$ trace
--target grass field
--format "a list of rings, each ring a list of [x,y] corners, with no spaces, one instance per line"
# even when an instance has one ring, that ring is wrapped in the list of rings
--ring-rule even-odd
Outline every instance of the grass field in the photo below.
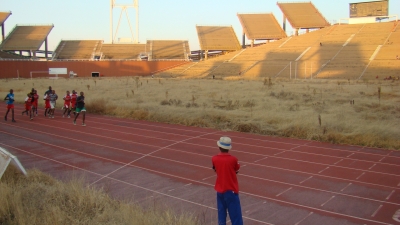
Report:
[[[28,170],[28,176],[21,175],[14,167],[9,167],[1,179],[0,186],[0,224],[15,225],[33,224],[42,225],[72,224],[77,225],[121,224],[144,225],[164,224],[185,225],[190,225],[201,224],[198,219],[189,215],[177,215],[170,211],[154,206],[147,208],[142,208],[137,205],[114,200],[103,190],[85,186],[83,179],[75,178],[64,183],[53,178],[37,170]]]
[[[32,87],[38,90],[41,98],[49,85],[55,89],[61,99],[67,90],[85,91],[88,112],[127,118],[180,124],[191,126],[211,127],[223,130],[230,130],[329,142],[334,143],[350,144],[392,149],[400,149],[400,85],[399,81],[335,80],[277,80],[273,79],[253,80],[230,80],[141,78],[137,77],[97,78],[51,79],[39,78],[31,80],[27,79],[18,80],[12,79],[0,80],[0,95],[5,96],[10,88],[14,89],[17,102],[21,103]],[[62,100],[59,100],[56,116],[60,115]],[[86,121],[90,127],[90,115]],[[39,101],[41,109],[44,101]]]

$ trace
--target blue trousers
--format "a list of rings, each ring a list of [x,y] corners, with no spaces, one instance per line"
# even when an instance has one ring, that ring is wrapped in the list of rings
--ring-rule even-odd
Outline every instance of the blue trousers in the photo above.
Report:
[[[239,197],[239,195],[234,193],[233,191],[227,191],[224,193],[218,193],[217,191],[217,196],[218,218],[218,225],[226,225],[227,211],[229,215],[232,225],[243,225],[242,215],[240,202]]]

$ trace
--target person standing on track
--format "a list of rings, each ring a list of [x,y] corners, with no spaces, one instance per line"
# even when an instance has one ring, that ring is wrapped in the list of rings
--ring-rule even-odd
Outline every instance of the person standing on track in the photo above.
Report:
[[[10,89],[9,95],[8,93],[5,98],[3,99],[8,101],[6,102],[7,106],[7,111],[4,118],[5,120],[6,121],[7,121],[7,117],[10,110],[11,110],[12,114],[12,122],[16,122],[14,118],[14,98],[13,89]]]
[[[82,118],[83,118],[82,122],[82,126],[86,126],[85,121],[85,114],[86,112],[84,98],[85,100],[84,93],[85,92],[80,92],[80,96],[77,98],[76,105],[76,114],[74,119],[73,124],[76,125],[76,120],[81,112],[83,113]]]
[[[219,141],[217,141],[217,146],[219,146],[220,154],[213,156],[212,159],[213,168],[217,175],[216,183],[214,188],[217,192],[218,223],[220,225],[225,225],[226,223],[227,212],[228,212],[232,225],[243,225],[243,222],[241,208],[239,197],[239,190],[237,176],[236,174],[239,172],[240,166],[236,157],[229,154],[229,150],[232,148],[231,141],[230,137],[221,137]]]
[[[63,109],[64,107],[63,117],[65,117],[65,114],[68,110],[68,115],[67,113],[68,118],[70,118],[71,106],[71,96],[69,91],[67,91],[66,94],[63,99],[64,100],[64,104]]]
[[[50,118],[54,118],[55,109],[56,105],[56,100],[58,99],[58,95],[55,93],[55,89],[54,91],[53,89],[51,94],[49,94],[50,100],[50,112],[49,114]]]

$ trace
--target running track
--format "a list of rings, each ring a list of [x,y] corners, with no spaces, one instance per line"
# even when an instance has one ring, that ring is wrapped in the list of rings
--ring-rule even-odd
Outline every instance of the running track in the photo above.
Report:
[[[400,152],[355,146],[336,145],[311,141],[256,135],[142,121],[138,121],[87,114],[87,127],[80,126],[81,118],[78,119],[76,127],[72,123],[72,119],[61,118],[59,109],[55,119],[44,118],[42,113],[31,122],[27,116],[21,116],[22,106],[17,104],[15,112],[17,123],[12,123],[10,114],[7,122],[2,118],[0,132],[0,146],[17,156],[25,168],[37,168],[58,178],[65,179],[74,175],[83,175],[89,184],[103,187],[116,198],[129,199],[145,206],[157,204],[164,205],[178,212],[190,213],[200,217],[206,224],[216,224],[217,215],[214,186],[215,174],[211,167],[211,157],[219,152],[215,142],[223,135],[231,136],[233,143],[232,154],[238,157],[242,167],[239,174],[240,197],[245,224],[398,224],[396,213],[400,208]],[[4,115],[4,107],[0,112]]]

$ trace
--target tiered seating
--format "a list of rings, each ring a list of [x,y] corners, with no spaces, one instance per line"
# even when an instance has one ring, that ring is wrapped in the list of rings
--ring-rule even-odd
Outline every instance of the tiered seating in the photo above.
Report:
[[[320,28],[325,27],[330,25],[326,19],[322,15],[314,5],[310,2],[286,3],[278,3],[277,4],[281,10],[284,15],[286,16],[292,27],[297,29],[302,28]]]
[[[396,60],[396,55],[400,55],[400,31],[399,24],[395,30],[393,21],[386,23],[349,25],[335,25],[302,35],[283,39],[256,47],[247,49],[243,52],[237,51],[209,60],[182,66],[166,72],[169,76],[193,78],[210,77],[214,74],[217,78],[224,77],[241,77],[245,78],[274,77],[289,78],[290,74],[292,78],[317,78],[358,79],[365,69],[366,71],[361,79],[374,79],[377,74],[380,78],[387,76],[395,77],[400,76],[400,60]],[[374,60],[369,60],[379,45],[384,45]],[[365,67],[370,63],[369,68]],[[302,55],[307,49],[306,53]]]
[[[29,50],[34,51],[38,50],[46,39],[48,35],[54,26],[53,25],[43,26],[23,26],[17,25],[2,43],[0,49],[4,51],[21,50]]]
[[[190,55],[190,51],[188,41],[180,40],[148,40],[147,43],[146,47],[146,51],[149,55],[149,59],[153,60],[172,59],[188,60],[188,56]]]
[[[292,69],[294,70],[295,66],[294,61],[304,52],[310,47],[318,43],[322,36],[328,32],[330,28],[325,28],[304,35],[298,36],[293,37],[285,43],[286,40],[280,40],[283,42],[278,47],[270,51],[265,54],[264,59],[258,62],[244,74],[245,77],[249,77],[253,78],[258,77],[290,77],[290,61],[292,61]]]
[[[400,23],[393,23],[393,27],[390,29],[393,31],[388,39],[384,44],[375,58],[371,63],[366,72],[362,78],[365,79],[375,79],[376,75],[381,79],[388,77],[400,77],[400,60],[396,59],[396,56],[400,57]]]
[[[199,39],[201,50],[214,50],[235,51],[241,49],[241,46],[232,27],[230,26],[196,26],[197,32]]]
[[[100,51],[103,55],[102,59],[138,59],[140,54],[144,52],[145,52],[145,44],[103,44]]]
[[[251,40],[277,40],[286,37],[286,34],[280,26],[276,19],[272,13],[268,13],[264,14],[237,14],[247,38]]]
[[[93,58],[99,50],[101,47],[103,41],[101,40],[62,40],[57,47],[53,54],[53,59],[93,59]]]
[[[360,29],[358,25],[340,25],[338,28],[349,26],[354,27],[354,36],[350,42],[338,52],[336,57],[330,61],[328,65],[317,75],[321,78],[334,77],[348,79],[358,79],[370,62],[371,57],[379,45],[383,45],[385,41],[390,34],[393,26],[393,22],[386,23],[362,24]]]

